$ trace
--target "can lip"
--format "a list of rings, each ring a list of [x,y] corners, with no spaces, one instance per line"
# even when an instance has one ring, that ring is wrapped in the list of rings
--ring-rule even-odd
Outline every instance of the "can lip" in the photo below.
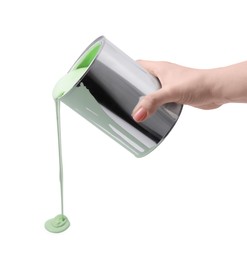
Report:
[[[83,67],[87,67],[87,71],[91,68],[100,54],[105,44],[106,39],[105,36],[102,35],[97,38],[90,44],[88,46],[79,57],[72,66],[69,71],[77,69]],[[85,72],[84,76],[86,74]]]
[[[91,43],[83,52],[76,61],[68,72],[56,85],[53,92],[53,96],[55,96],[60,99],[61,99],[66,95],[75,87],[79,86],[83,79],[87,74],[90,70],[94,64],[95,61],[100,54],[103,48],[106,39],[104,36],[100,36]],[[59,82],[60,83],[64,81],[68,82],[67,78],[68,79],[71,78],[70,73],[72,77],[75,73],[76,75],[73,80],[69,80],[69,86],[71,86],[66,88],[64,87],[60,87],[61,89],[56,88]],[[57,94],[60,90],[61,94]],[[64,89],[63,93],[62,89]]]
[[[57,82],[53,90],[53,92],[52,94],[54,99],[60,99],[65,95],[76,85],[77,85],[80,80],[83,76],[87,68],[78,68],[80,69],[76,69],[69,72]]]

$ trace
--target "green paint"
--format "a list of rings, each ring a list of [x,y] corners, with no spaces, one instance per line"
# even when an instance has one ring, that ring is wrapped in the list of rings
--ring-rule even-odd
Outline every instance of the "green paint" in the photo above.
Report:
[[[89,67],[94,60],[98,54],[100,50],[101,46],[101,44],[100,43],[96,43],[83,54],[82,55],[76,62],[73,66],[72,69],[73,70],[81,68]]]
[[[59,215],[58,215],[54,218],[53,219],[49,219],[45,224],[45,228],[49,231],[53,233],[59,233],[65,231],[70,225],[70,223],[67,217],[61,214]]]
[[[82,77],[88,68],[82,67],[84,68],[80,68],[73,70],[66,74],[63,78],[58,81],[53,90],[53,97],[55,101],[56,109],[57,132],[58,140],[59,163],[59,173],[60,185],[61,207],[61,214],[52,219],[48,220],[45,224],[45,228],[50,232],[57,233],[65,231],[70,225],[68,218],[64,214],[64,209],[63,194],[64,196],[63,187],[63,164],[62,155],[61,134],[61,130],[60,107],[60,99],[74,87]]]
[[[55,233],[59,233],[65,231],[70,225],[68,218],[64,214],[64,204],[63,195],[64,195],[63,188],[63,169],[62,154],[61,135],[61,131],[60,108],[60,99],[70,91],[80,80],[86,72],[89,66],[93,61],[99,52],[101,45],[97,43],[91,47],[86,53],[81,56],[77,62],[73,66],[72,70],[59,80],[55,86],[52,94],[55,101],[56,107],[57,131],[58,141],[59,163],[60,192],[61,200],[61,213],[54,218],[48,220],[45,224],[45,228],[49,231]]]
[[[58,99],[55,100],[56,108],[57,126],[58,145],[59,157],[59,175],[60,183],[61,201],[61,211],[62,215],[64,214],[63,199],[63,170],[62,153],[61,136],[61,128],[60,111],[60,100]]]
[[[87,68],[83,67],[85,68],[78,68],[80,69],[73,70],[68,73],[62,78],[58,81],[53,90],[53,94],[52,92],[53,97],[55,100],[60,98],[70,91],[76,84],[84,74],[86,72]]]
[[[61,206],[61,214],[52,219],[49,219],[45,224],[45,228],[49,231],[55,233],[59,233],[65,231],[70,225],[70,223],[68,219],[64,214],[63,190],[63,169],[62,154],[61,135],[61,129],[60,110],[60,103],[59,96],[56,100],[55,98],[56,110],[57,132],[58,140],[59,162],[59,172],[60,186]]]

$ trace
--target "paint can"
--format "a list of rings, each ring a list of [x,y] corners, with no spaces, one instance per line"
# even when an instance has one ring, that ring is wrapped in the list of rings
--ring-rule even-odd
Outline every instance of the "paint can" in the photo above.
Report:
[[[150,118],[143,122],[138,123],[133,120],[131,114],[133,109],[136,105],[141,97],[160,88],[159,80],[145,70],[136,62],[103,36],[101,36],[91,43],[82,54],[69,71],[67,75],[77,74],[76,78],[68,89],[60,95],[59,100],[78,113],[137,157],[142,157],[148,154],[161,143],[175,125],[179,117],[182,110],[182,104],[170,103],[161,106]]]

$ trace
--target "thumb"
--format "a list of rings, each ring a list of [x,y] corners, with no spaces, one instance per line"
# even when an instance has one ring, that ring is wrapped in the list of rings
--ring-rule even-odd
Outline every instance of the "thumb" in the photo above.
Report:
[[[141,122],[147,119],[153,114],[157,111],[158,107],[162,105],[163,104],[168,103],[173,101],[167,90],[164,88],[162,88],[145,96],[141,97],[138,103],[134,109],[132,113],[132,115],[133,119],[137,122]]]
[[[150,73],[154,75],[155,76],[157,76],[156,70],[157,64],[158,63],[154,61],[142,60],[137,60],[137,62],[139,65]]]

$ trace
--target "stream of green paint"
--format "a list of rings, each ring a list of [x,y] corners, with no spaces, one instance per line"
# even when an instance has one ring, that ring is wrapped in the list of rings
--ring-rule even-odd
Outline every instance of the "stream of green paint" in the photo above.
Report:
[[[68,218],[64,215],[63,182],[63,165],[62,154],[61,135],[61,131],[60,108],[60,99],[70,91],[79,81],[86,72],[88,68],[95,58],[99,52],[101,45],[100,43],[96,43],[79,59],[73,67],[71,71],[58,81],[53,90],[53,97],[55,101],[56,106],[57,130],[58,141],[59,163],[59,171],[60,185],[61,207],[61,213],[55,217],[46,221],[45,228],[49,231],[55,233],[59,233],[65,231],[70,225]]]
[[[58,97],[56,100],[55,98],[56,112],[57,130],[58,142],[59,162],[59,172],[60,186],[61,206],[61,214],[57,215],[56,217],[48,220],[45,224],[45,228],[49,231],[55,233],[59,233],[65,231],[70,225],[70,223],[68,219],[64,214],[64,210],[63,191],[63,165],[62,154],[61,135],[61,129],[60,110],[60,101]]]
[[[60,186],[61,208],[61,213],[54,218],[48,220],[45,224],[45,228],[49,231],[55,233],[59,233],[65,231],[70,225],[68,218],[64,214],[64,203],[63,180],[63,164],[62,153],[61,134],[61,130],[60,107],[60,99],[73,88],[83,75],[86,72],[87,68],[77,68],[79,69],[73,70],[66,74],[63,78],[58,81],[53,90],[53,97],[55,102],[56,108],[57,135],[58,139],[58,143],[59,165],[59,172]]]

